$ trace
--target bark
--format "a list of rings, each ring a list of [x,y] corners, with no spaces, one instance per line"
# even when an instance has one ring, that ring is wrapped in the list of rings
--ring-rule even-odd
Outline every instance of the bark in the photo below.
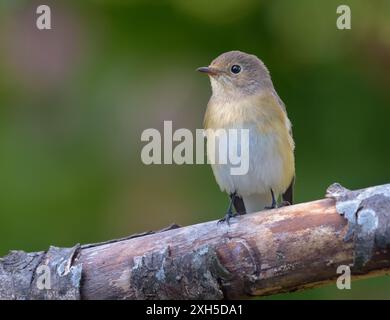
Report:
[[[354,191],[350,191],[335,183],[328,190],[326,199],[246,215],[231,219],[231,226],[213,221],[185,227],[174,225],[158,232],[149,232],[103,243],[61,248],[52,247],[46,252],[27,253],[15,250],[0,260],[0,299],[229,299],[272,294],[297,290],[332,282],[338,277],[337,268],[341,265],[350,266],[353,277],[365,277],[388,273],[390,269],[390,184]],[[42,288],[42,265],[48,273],[50,288]]]

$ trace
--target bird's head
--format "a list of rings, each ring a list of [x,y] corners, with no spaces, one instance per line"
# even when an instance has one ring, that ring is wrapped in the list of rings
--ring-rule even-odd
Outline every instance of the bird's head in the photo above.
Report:
[[[222,54],[212,61],[208,67],[203,67],[196,69],[200,72],[208,74],[210,78],[214,98],[222,97],[226,99],[238,98],[242,96],[254,95],[265,89],[273,87],[269,73],[266,67],[262,61],[254,55],[249,54],[239,51],[230,51]]]

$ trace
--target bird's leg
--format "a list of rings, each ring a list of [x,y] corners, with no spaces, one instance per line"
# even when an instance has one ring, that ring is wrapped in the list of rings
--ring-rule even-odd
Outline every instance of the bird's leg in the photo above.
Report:
[[[226,213],[224,217],[218,221],[218,223],[225,222],[229,225],[230,225],[230,219],[235,216],[237,215],[237,213],[233,213],[233,206],[234,200],[236,196],[236,193],[232,193],[231,195],[230,193],[230,200],[228,208]]]
[[[277,207],[277,205],[274,193],[272,189],[272,188],[270,189],[272,197],[272,202],[271,206],[266,206],[265,209],[273,209]]]

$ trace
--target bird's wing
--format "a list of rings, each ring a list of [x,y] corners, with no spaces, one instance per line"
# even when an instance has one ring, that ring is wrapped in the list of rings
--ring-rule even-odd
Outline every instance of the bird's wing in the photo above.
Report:
[[[275,89],[273,89],[272,92],[273,96],[274,95],[278,102],[281,107],[285,113],[287,113],[286,108],[284,103],[281,99],[277,93]]]
[[[241,215],[246,214],[246,209],[242,198],[236,195],[234,198],[233,202],[234,208],[235,208],[237,213]]]
[[[272,93],[275,97],[279,104],[279,105],[282,109],[287,116],[287,112],[286,107],[284,103],[274,89],[273,91],[272,89]],[[289,133],[291,137],[293,137],[291,125],[291,124],[290,122]]]
[[[286,191],[282,194],[282,200],[284,201],[288,201],[292,206],[293,202],[293,191],[295,179],[295,177],[294,176],[289,186]]]
[[[289,186],[286,191],[282,194],[282,199],[283,201],[287,201],[291,204],[293,204],[293,191],[294,187],[295,177],[293,177],[291,182]],[[286,115],[287,115],[287,111],[285,105],[281,99],[278,95],[275,90],[273,90],[273,94],[277,100],[278,102],[280,107],[282,108]],[[292,140],[293,135],[290,121],[288,119],[289,127],[289,133]]]

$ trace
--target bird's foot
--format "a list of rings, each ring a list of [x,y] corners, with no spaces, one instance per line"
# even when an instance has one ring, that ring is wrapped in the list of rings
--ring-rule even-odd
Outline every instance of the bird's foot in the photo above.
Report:
[[[281,202],[278,206],[279,208],[282,207],[289,206],[292,204],[288,201],[285,200]]]
[[[285,206],[289,206],[292,204],[288,201],[282,201],[281,203],[277,204],[278,203],[272,204],[271,206],[267,206],[263,208],[267,210],[278,208],[287,207]]]
[[[218,222],[218,224],[224,222],[226,222],[229,226],[230,224],[230,219],[235,216],[239,214],[237,213],[233,213],[233,208],[234,202],[237,196],[236,193],[232,193],[231,195],[230,193],[230,200],[226,215],[221,219]]]
[[[230,227],[230,219],[238,215],[237,213],[233,213],[232,211],[228,211],[224,217],[222,219],[218,220],[218,224],[221,223],[226,222]]]

